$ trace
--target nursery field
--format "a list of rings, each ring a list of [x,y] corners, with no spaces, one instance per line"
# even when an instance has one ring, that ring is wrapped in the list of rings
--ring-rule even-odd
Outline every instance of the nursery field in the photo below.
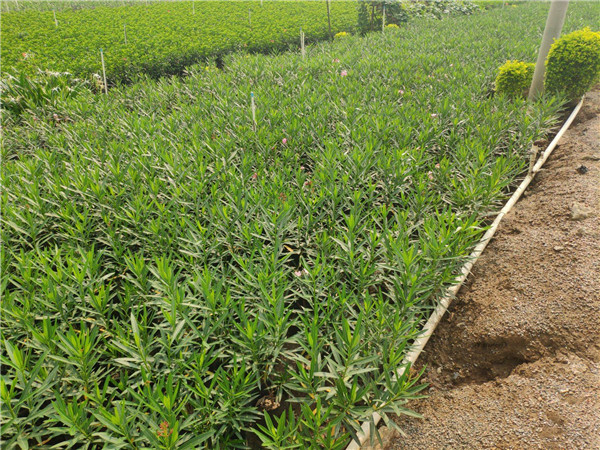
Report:
[[[88,8],[95,8],[99,6],[110,6],[119,7],[127,5],[133,5],[138,4],[142,1],[147,4],[147,0],[0,0],[0,12],[4,13],[11,12],[21,12],[29,10],[48,11],[74,10]],[[162,0],[148,0],[151,1],[164,1]]]
[[[49,103],[34,102],[15,116],[4,116],[2,155],[1,363],[1,437],[5,446],[152,448],[344,448],[365,420],[377,411],[387,424],[392,414],[411,414],[403,405],[419,394],[418,373],[392,378],[414,336],[462,265],[516,178],[526,169],[530,145],[556,125],[565,100],[548,95],[533,103],[490,94],[497,68],[510,58],[534,61],[549,5],[536,2],[443,21],[415,20],[398,29],[309,46],[305,59],[297,52],[273,55],[239,53],[225,56],[223,70],[204,65],[190,68],[187,78],[143,79],[100,96],[84,89]],[[597,25],[594,3],[572,2],[563,32]],[[253,121],[251,92],[257,109]]]
[[[292,44],[298,48],[301,27],[308,42],[325,39],[329,36],[326,2],[289,2],[257,1],[212,1],[140,2],[135,5],[119,6],[99,6],[76,9],[40,10],[29,8],[4,14],[2,18],[2,32],[3,42],[1,54],[4,72],[35,74],[39,69],[71,73],[80,77],[102,73],[100,49],[103,49],[108,83],[128,80],[140,72],[154,76],[180,74],[188,65],[238,49],[253,52],[265,52],[285,49]],[[331,32],[353,31],[357,24],[357,1],[336,1],[331,4]]]

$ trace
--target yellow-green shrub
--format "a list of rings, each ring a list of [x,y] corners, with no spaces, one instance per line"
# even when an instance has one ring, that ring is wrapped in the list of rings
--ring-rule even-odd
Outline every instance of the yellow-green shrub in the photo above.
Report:
[[[508,60],[505,64],[500,67],[495,82],[495,86],[496,92],[506,94],[512,96],[524,96],[531,83],[534,70],[534,64],[521,61],[512,60]]]
[[[389,24],[384,27],[387,29],[392,29],[396,30],[400,28],[399,27],[397,24],[392,24],[394,23],[390,24]]]
[[[350,35],[350,33],[346,32],[340,32],[334,35],[334,39],[337,40],[349,37]]]
[[[573,32],[562,37],[555,42],[550,49],[546,62],[545,89],[550,92],[565,92],[572,101],[582,96],[600,76],[600,33],[591,31],[589,27]]]

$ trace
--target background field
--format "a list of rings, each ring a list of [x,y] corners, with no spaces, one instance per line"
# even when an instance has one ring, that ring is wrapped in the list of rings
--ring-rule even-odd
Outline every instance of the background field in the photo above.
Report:
[[[399,30],[313,45],[304,60],[298,52],[276,55],[226,55],[224,69],[191,67],[189,77],[142,81],[98,95],[85,91],[70,99],[31,107],[3,128],[2,183],[2,435],[5,445],[49,443],[130,448],[230,448],[260,441],[266,446],[343,448],[360,422],[373,414],[402,413],[405,401],[417,393],[412,379],[391,380],[391,374],[401,363],[406,348],[479,237],[487,222],[528,162],[527,149],[556,123],[563,100],[547,96],[532,104],[491,94],[496,69],[508,59],[534,60],[549,6],[538,2],[444,21],[415,20]],[[570,6],[564,32],[592,24],[596,4],[575,2]],[[250,92],[257,99],[256,133],[250,113]]]
[[[326,2],[281,2],[265,1],[262,7],[259,1],[178,1],[174,2],[139,2],[135,5],[119,6],[89,6],[79,9],[61,9],[56,12],[59,27],[55,26],[53,11],[29,9],[4,14],[2,18],[2,64],[4,72],[35,74],[38,68],[61,72],[67,71],[79,77],[101,72],[100,48],[104,51],[108,82],[126,81],[136,74],[142,73],[157,77],[161,75],[179,74],[189,65],[239,49],[251,52],[262,52],[286,49],[290,44],[298,49],[301,26],[305,33],[307,43],[329,37]],[[331,32],[352,31],[357,27],[357,1],[336,1],[331,4]],[[126,26],[127,40],[125,45],[124,25]]]
[[[143,3],[147,3],[146,0],[0,0],[0,12],[22,12],[31,10],[48,11],[76,10],[88,8],[94,8],[100,6],[107,6],[118,7],[136,5]],[[166,0],[147,0],[150,1],[168,1]]]

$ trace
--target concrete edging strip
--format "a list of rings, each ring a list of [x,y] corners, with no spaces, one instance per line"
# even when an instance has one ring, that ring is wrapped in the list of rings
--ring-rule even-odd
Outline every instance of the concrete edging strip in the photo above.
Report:
[[[424,332],[416,339],[412,346],[396,376],[401,376],[409,365],[414,364],[443,316],[469,274],[474,264],[481,255],[489,242],[494,235],[502,219],[513,207],[551,154],[563,135],[570,126],[577,115],[583,104],[584,98],[582,98],[544,152],[499,213],[490,227],[473,250],[468,260],[461,269],[461,273],[455,284],[450,287],[428,320],[423,327]],[[363,422],[361,430],[357,435],[361,443],[353,440],[346,448],[346,450],[359,450],[368,439],[371,433],[371,422],[376,426],[382,418],[378,413],[374,413],[371,420]]]

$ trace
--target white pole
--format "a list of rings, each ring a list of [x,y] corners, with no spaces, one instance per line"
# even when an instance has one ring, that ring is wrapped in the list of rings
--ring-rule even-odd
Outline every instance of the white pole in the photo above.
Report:
[[[53,14],[56,28],[58,28],[58,23],[56,15],[55,10],[53,10]]]
[[[382,14],[382,32],[385,31],[385,4],[383,5]]]
[[[256,110],[254,97],[254,93],[252,91],[251,94],[251,108],[253,124],[253,130],[255,133],[257,128],[256,117]]]
[[[248,20],[250,27],[251,25],[251,11],[249,8],[248,13]]]
[[[302,28],[300,28],[300,34],[301,52],[302,58],[304,59],[306,54],[305,47],[305,36],[303,30],[302,32]]]
[[[100,51],[102,66],[103,74],[104,88],[106,96],[108,94],[107,85],[105,68],[105,64],[103,55],[103,51],[101,48]]]
[[[18,0],[15,0],[16,7],[17,11],[19,8],[20,10]]]
[[[552,0],[541,43],[531,86],[528,95],[528,100],[534,99],[543,92],[543,83],[545,72],[545,62],[554,39],[559,38],[561,33],[564,22],[569,1],[567,0]]]
[[[124,33],[124,42],[126,46],[127,44],[127,37],[126,28],[126,24],[123,25]]]

